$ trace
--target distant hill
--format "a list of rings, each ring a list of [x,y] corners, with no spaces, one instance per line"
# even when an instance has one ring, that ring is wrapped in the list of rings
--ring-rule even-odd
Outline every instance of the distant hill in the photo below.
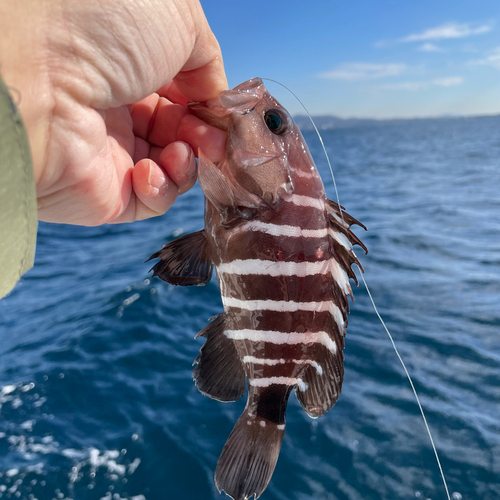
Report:
[[[371,126],[381,121],[382,120],[350,118],[347,119],[341,118],[331,115],[312,116],[318,129],[322,130],[327,129],[349,128],[359,126]],[[297,115],[292,118],[301,130],[313,130],[314,128],[308,116],[306,115]]]
[[[410,121],[433,120],[453,120],[462,119],[466,120],[473,119],[491,119],[499,118],[500,115],[476,116],[446,116],[431,118],[385,119],[342,118],[332,115],[320,115],[312,117],[316,125],[319,130],[348,128],[364,126],[374,126],[395,125],[405,123]],[[301,130],[312,130],[314,129],[309,117],[306,115],[297,115],[292,118]]]

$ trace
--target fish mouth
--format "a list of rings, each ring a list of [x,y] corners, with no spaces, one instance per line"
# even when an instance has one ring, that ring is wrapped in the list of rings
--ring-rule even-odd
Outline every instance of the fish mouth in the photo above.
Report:
[[[257,77],[245,82],[230,90],[223,91],[217,98],[204,102],[191,101],[187,104],[190,112],[208,124],[227,132],[230,115],[234,113],[241,114],[245,114],[251,111],[263,98],[267,91],[261,79]]]
[[[222,106],[230,112],[239,112],[243,114],[251,110],[264,96],[267,91],[261,78],[253,78],[232,89],[222,92],[219,97]]]

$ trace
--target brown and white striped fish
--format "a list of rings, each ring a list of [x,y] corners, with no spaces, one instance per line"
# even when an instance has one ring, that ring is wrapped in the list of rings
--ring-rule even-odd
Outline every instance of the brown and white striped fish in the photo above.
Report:
[[[323,184],[302,136],[289,114],[268,92],[259,78],[253,78],[211,101],[190,104],[190,111],[212,125],[228,131],[226,158],[216,165],[199,152],[199,180],[205,196],[205,229],[170,242],[151,257],[162,259],[153,267],[155,275],[174,285],[205,285],[210,279],[215,265],[220,286],[224,311],[213,319],[198,335],[206,338],[193,372],[194,381],[202,393],[220,401],[234,401],[243,396],[248,382],[248,399],[245,409],[224,446],[215,471],[216,486],[236,500],[258,498],[267,486],[276,465],[284,433],[287,401],[292,389],[308,415],[315,418],[327,412],[339,398],[343,379],[343,351],[348,308],[347,296],[352,294],[348,278],[356,279],[350,265],[358,261],[352,249],[353,244],[364,246],[349,228],[353,224],[360,224],[326,197]]]

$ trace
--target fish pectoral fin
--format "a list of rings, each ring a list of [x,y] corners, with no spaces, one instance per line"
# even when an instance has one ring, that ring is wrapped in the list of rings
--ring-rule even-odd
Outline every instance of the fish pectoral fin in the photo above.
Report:
[[[171,284],[184,286],[199,285],[205,285],[210,281],[213,270],[213,264],[209,254],[205,231],[201,230],[181,237],[168,243],[159,251],[153,254],[148,260],[158,258],[162,259],[152,267],[153,272],[153,276],[157,276]]]
[[[308,415],[313,418],[321,416],[332,408],[340,395],[342,386],[344,370],[343,365],[343,356],[340,350],[335,353],[325,350],[325,356],[321,356],[315,364],[308,365],[301,377],[304,384],[305,390],[298,387],[295,388],[295,393],[298,400]]]
[[[198,179],[204,193],[207,198],[219,211],[223,211],[231,207],[236,207],[259,208],[267,205],[261,198],[241,187],[234,178],[227,165],[226,159],[216,165],[200,150],[198,152],[199,165],[198,170]]]
[[[246,386],[246,378],[243,366],[233,341],[224,334],[224,312],[214,318],[207,326],[198,333],[196,337],[202,336],[206,338],[206,343],[201,347],[199,356],[195,360],[196,365],[193,371],[194,382],[201,393],[214,399],[226,402],[235,401],[244,395]]]
[[[223,449],[217,464],[215,475],[215,481],[219,492],[223,491],[235,500],[246,500],[253,496],[257,499],[267,487],[276,466],[283,438],[285,425],[248,415],[246,409],[234,427]]]

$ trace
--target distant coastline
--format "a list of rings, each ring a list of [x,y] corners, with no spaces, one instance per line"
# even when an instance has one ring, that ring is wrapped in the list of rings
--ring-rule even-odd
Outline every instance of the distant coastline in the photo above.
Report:
[[[445,115],[436,117],[412,118],[379,119],[363,118],[341,118],[334,115],[323,115],[311,116],[319,130],[338,129],[370,126],[383,126],[403,124],[408,122],[412,122],[428,120],[462,120],[491,119],[500,118],[500,115],[496,114],[494,115],[479,115],[475,116]],[[312,130],[314,129],[309,117],[306,115],[297,115],[293,117],[295,122],[301,130]]]

